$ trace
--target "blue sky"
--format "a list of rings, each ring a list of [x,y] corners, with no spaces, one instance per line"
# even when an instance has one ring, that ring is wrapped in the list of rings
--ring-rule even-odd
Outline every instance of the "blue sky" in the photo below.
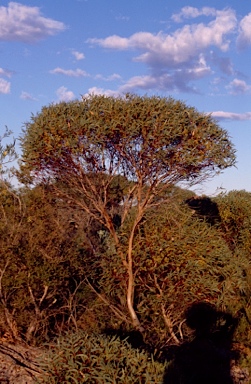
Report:
[[[251,162],[251,65],[251,9],[250,2],[245,0],[232,0],[230,7],[228,2],[196,0],[190,2],[182,0],[175,2],[159,0],[65,0],[22,0],[18,2],[0,1],[0,133],[6,125],[13,131],[15,136],[20,135],[24,122],[28,121],[31,115],[40,111],[42,106],[55,102],[73,100],[89,93],[102,93],[115,96],[125,92],[153,95],[170,96],[181,100],[203,112],[210,112],[229,133],[237,151],[237,168],[230,169],[201,186],[197,186],[197,192],[213,194],[220,190],[245,189],[251,192],[250,166]]]

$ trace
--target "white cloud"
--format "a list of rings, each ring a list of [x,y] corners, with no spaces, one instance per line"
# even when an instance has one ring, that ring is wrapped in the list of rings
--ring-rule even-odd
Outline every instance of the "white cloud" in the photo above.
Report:
[[[133,61],[145,64],[149,72],[142,76],[135,76],[131,78],[119,88],[121,92],[134,91],[138,89],[147,90],[199,92],[195,85],[196,81],[214,74],[213,68],[218,67],[225,75],[234,75],[234,70],[231,60],[226,56],[220,57],[219,51],[225,52],[229,50],[230,44],[233,39],[232,35],[237,32],[237,28],[238,24],[235,11],[229,8],[218,10],[214,8],[206,7],[201,8],[189,7],[184,7],[179,14],[172,16],[173,20],[180,21],[201,16],[211,17],[208,20],[197,23],[186,24],[171,33],[166,33],[162,31],[156,34],[148,32],[137,32],[128,37],[124,37],[116,35],[109,36],[105,38],[95,38],[87,40],[89,43],[98,45],[106,49],[135,51]]]
[[[216,112],[212,112],[211,115],[212,116],[217,119],[222,120],[236,120],[240,121],[247,120],[251,120],[251,112],[242,113],[238,113],[221,111],[214,111]]]
[[[210,66],[208,66],[205,58],[203,54],[200,54],[197,63],[196,62],[192,68],[188,68],[185,72],[186,72],[188,76],[188,78],[190,74],[190,80],[193,79],[193,80],[201,78],[212,73]]]
[[[3,76],[10,78],[12,76],[13,72],[2,68],[0,68],[0,75]]]
[[[75,59],[79,61],[79,60],[83,60],[85,57],[86,56],[82,53],[74,50],[73,52],[72,50],[72,53],[75,58]]]
[[[163,88],[163,87],[165,83],[165,87],[169,87],[171,90],[173,87],[173,83],[172,79],[169,75],[165,75],[157,77],[155,77],[148,75],[144,75],[146,76],[135,76],[131,78],[122,86],[118,89],[122,92],[130,92],[136,89],[148,89]]]
[[[244,17],[240,22],[239,31],[239,35],[237,40],[237,44],[238,48],[242,49],[246,47],[251,44],[251,13],[250,13]]]
[[[89,88],[87,93],[83,96],[94,95],[101,95],[117,97],[119,96],[120,92],[108,89],[105,89],[97,87],[91,87],[93,88]]]
[[[0,78],[0,94],[9,94],[10,92],[10,84],[11,86],[10,82],[9,82],[2,78]]]
[[[31,43],[35,42],[46,37],[46,36],[53,35],[64,30],[66,28],[63,23],[49,18],[43,17],[38,7],[32,7],[28,6],[15,2],[9,2],[8,7],[0,6],[0,41],[18,41],[22,42]]]
[[[194,18],[204,15],[202,16],[215,16],[217,12],[216,9],[208,7],[204,7],[200,9],[194,7],[188,6],[182,8],[180,13],[172,15],[172,20],[174,20],[176,22],[182,22],[184,18],[185,19]]]
[[[21,99],[24,100],[36,101],[37,99],[35,98],[30,94],[28,92],[22,91],[22,92],[20,96]]]
[[[123,38],[119,36],[115,35],[113,35],[104,39],[92,38],[86,41],[92,44],[96,44],[101,46],[105,48],[116,49],[122,50],[127,49],[130,47],[130,40],[127,38]]]
[[[182,28],[178,29],[172,34],[165,34],[161,32],[154,34],[147,32],[138,32],[126,38],[115,35],[102,39],[89,39],[88,41],[94,44],[97,44],[105,48],[120,50],[126,50],[130,49],[142,51],[143,53],[135,58],[135,61],[143,62],[152,67],[163,66],[173,67],[189,61],[210,47],[214,46],[224,51],[228,49],[230,41],[226,37],[235,30],[237,22],[234,10],[228,9],[221,11],[217,11],[217,17],[206,25],[202,23],[190,25],[186,25]]]
[[[123,85],[119,89],[120,92],[133,92],[140,89],[142,90],[161,91],[182,91],[186,92],[199,93],[199,91],[193,86],[189,85],[189,82],[197,79],[204,76],[203,71],[201,70],[192,69],[188,70],[177,70],[171,74],[166,73],[161,75],[151,75],[135,76],[131,78]]]
[[[75,97],[74,93],[71,91],[67,90],[67,88],[63,86],[61,86],[61,87],[57,89],[56,94],[58,98],[59,101],[63,101],[67,102],[73,100]]]
[[[60,74],[72,77],[85,77],[89,76],[88,73],[83,70],[79,69],[71,70],[73,69],[66,70],[59,67],[58,67],[53,70],[50,71],[51,74]]]
[[[193,64],[193,66],[186,68],[179,68],[174,70],[169,73],[155,73],[150,75],[136,76],[131,78],[123,85],[118,89],[122,92],[132,92],[139,89],[145,90],[166,91],[164,90],[173,91],[177,91],[179,90],[187,92],[199,93],[194,86],[189,85],[189,83],[197,80],[206,76],[212,73],[211,68],[207,64],[204,56],[200,54],[198,61]]]
[[[251,90],[251,86],[250,86],[243,80],[242,80],[235,78],[227,87],[229,90],[230,88],[230,93],[234,95],[239,94],[243,94],[248,92]]]

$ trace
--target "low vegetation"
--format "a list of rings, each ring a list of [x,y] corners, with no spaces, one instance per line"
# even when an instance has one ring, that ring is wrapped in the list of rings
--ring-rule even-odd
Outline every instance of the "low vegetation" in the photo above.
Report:
[[[134,348],[126,341],[121,341],[115,337],[107,337],[100,335],[87,334],[82,332],[75,332],[63,337],[58,338],[56,344],[50,344],[49,349],[45,357],[41,359],[41,367],[44,367],[48,375],[42,378],[41,383],[55,384],[66,383],[87,383],[98,384],[115,383],[120,384],[127,383],[129,384],[134,383],[155,384],[162,383],[164,373],[165,369],[165,365],[155,361],[145,353]]]

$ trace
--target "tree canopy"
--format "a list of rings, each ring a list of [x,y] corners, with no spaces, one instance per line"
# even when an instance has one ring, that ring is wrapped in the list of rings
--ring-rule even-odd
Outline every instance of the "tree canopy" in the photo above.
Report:
[[[171,98],[151,97],[142,97],[130,94],[119,98],[100,96],[89,96],[79,101],[52,105],[45,107],[27,123],[21,140],[23,149],[22,166],[23,175],[27,175],[35,181],[50,183],[57,195],[72,205],[86,212],[107,229],[117,257],[126,275],[124,287],[128,310],[133,326],[142,331],[134,306],[135,270],[134,240],[140,223],[149,209],[170,199],[167,189],[176,183],[188,180],[193,183],[198,182],[234,164],[235,160],[235,152],[227,134],[210,116]],[[116,190],[121,199],[110,200]]]
[[[175,183],[182,180],[203,178],[234,164],[235,159],[233,147],[226,132],[218,125],[210,115],[201,113],[195,109],[171,98],[151,97],[142,97],[134,95],[127,95],[123,97],[117,98],[102,96],[89,96],[79,101],[57,104],[44,107],[38,115],[32,116],[31,121],[27,123],[22,140],[23,154],[23,160],[26,168],[33,170],[37,174],[43,174],[57,178],[70,169],[77,174],[81,172],[104,172],[108,174],[122,174],[132,180],[150,184],[162,182]]]

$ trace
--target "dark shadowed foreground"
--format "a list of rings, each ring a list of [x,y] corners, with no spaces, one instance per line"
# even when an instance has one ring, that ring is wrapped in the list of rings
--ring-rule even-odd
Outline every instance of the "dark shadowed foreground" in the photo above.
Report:
[[[192,305],[187,312],[186,317],[187,324],[194,332],[194,336],[193,340],[178,347],[174,354],[174,358],[172,363],[168,368],[164,377],[164,384],[231,384],[248,382],[245,373],[238,370],[232,362],[238,360],[237,354],[232,352],[232,340],[235,329],[237,325],[237,321],[229,314],[222,312],[216,311],[213,306],[204,302]]]
[[[238,353],[233,352],[232,340],[237,324],[237,320],[229,313],[218,311],[210,304],[206,302],[199,302],[191,306],[186,313],[186,323],[192,331],[194,336],[192,340],[176,348],[173,354],[172,364],[168,364],[163,380],[163,384],[249,384],[249,379],[248,369],[240,369],[237,364],[239,358]],[[0,341],[0,383],[5,384],[34,384],[38,382],[42,383],[45,378],[47,383],[50,378],[49,373],[44,371],[39,364],[42,362],[40,355],[44,352],[42,349],[30,347],[23,345],[12,344],[4,341]],[[143,383],[141,375],[141,379],[135,377],[135,384]],[[96,382],[96,377],[93,377],[93,383]],[[82,338],[80,341],[86,343]],[[111,382],[115,384],[117,380]]]

